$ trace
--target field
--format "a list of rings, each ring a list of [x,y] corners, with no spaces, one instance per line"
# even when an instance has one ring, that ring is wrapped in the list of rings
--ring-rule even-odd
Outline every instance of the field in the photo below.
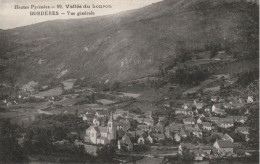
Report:
[[[53,88],[45,91],[40,92],[35,95],[37,97],[47,97],[54,96],[58,96],[62,94],[62,88],[60,87],[55,87],[57,88]]]
[[[189,89],[182,93],[185,94],[190,94],[195,93],[204,87],[208,86],[209,85],[215,81],[216,80],[209,79],[204,81],[201,83],[201,84],[195,87]]]
[[[67,90],[72,89],[73,86],[75,81],[77,80],[75,79],[69,79],[62,82],[63,86],[64,84],[64,89]]]
[[[105,109],[104,107],[97,104],[82,104],[80,105],[69,106],[59,107],[50,108],[46,110],[44,111],[46,111],[53,114],[60,114],[66,112],[64,113],[75,114],[76,112],[80,113],[84,113],[88,111],[90,111],[96,109]]]
[[[101,99],[97,100],[97,102],[102,104],[105,105],[109,105],[115,103],[115,101],[113,101],[105,99]]]
[[[31,103],[25,104],[13,105],[6,107],[6,112],[1,112],[0,115],[6,118],[10,118],[14,123],[27,125],[36,118],[35,117],[35,116],[40,114],[39,111],[41,109],[46,108],[49,103],[50,102],[45,102],[43,103]]]
[[[82,97],[78,97],[76,98],[65,98],[59,101],[57,101],[56,100],[55,105],[62,106],[72,106],[77,103],[86,100]]]
[[[136,98],[140,96],[142,94],[133,93],[129,93],[124,92],[120,93],[123,94],[119,96],[122,97],[129,97]]]

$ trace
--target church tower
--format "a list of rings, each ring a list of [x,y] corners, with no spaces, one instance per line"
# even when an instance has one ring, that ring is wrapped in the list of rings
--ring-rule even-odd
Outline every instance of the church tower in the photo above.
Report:
[[[108,140],[116,139],[116,125],[114,124],[116,124],[113,118],[113,113],[111,112],[109,121],[108,122]]]

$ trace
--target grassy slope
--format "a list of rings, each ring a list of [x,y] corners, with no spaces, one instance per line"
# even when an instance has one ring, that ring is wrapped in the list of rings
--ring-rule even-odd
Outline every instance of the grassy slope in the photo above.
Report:
[[[1,36],[1,50],[3,50],[1,57],[9,59],[4,61],[8,67],[3,69],[2,77],[15,77],[17,84],[23,84],[31,80],[46,82],[52,81],[61,72],[66,69],[70,72],[62,78],[73,78],[87,77],[94,81],[104,80],[108,79],[113,80],[120,80],[131,79],[147,75],[156,73],[161,62],[173,59],[179,52],[180,45],[186,48],[200,48],[210,41],[216,44],[223,43],[225,39],[225,44],[235,48],[239,53],[255,47],[255,40],[250,38],[258,32],[257,25],[258,15],[256,9],[252,10],[254,7],[243,4],[227,4],[220,1],[215,2],[204,0],[168,0],[140,9],[103,17],[63,21],[65,20],[50,21],[46,22],[5,31],[9,36],[9,45],[3,44]],[[7,51],[5,47],[12,46],[15,40],[15,48]],[[39,59],[43,59],[45,63],[39,65]],[[251,32],[253,28],[255,32]],[[8,54],[4,53],[10,51]]]

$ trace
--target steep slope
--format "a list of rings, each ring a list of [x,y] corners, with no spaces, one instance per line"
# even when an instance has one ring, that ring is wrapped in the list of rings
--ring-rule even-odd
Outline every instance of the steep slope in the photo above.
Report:
[[[50,21],[23,27],[13,29],[1,32],[1,40],[0,44],[1,48],[1,80],[7,80],[20,85],[24,84],[31,80],[38,81],[43,84],[56,80],[60,80],[68,78],[78,78],[85,77],[94,82],[109,80],[111,81],[132,79],[158,73],[160,64],[174,59],[184,49],[203,49],[207,43],[216,44],[224,44],[230,48],[233,53],[251,53],[258,50],[258,9],[256,5],[245,3],[227,3],[223,1],[193,0],[166,0],[140,9],[107,16],[93,18],[73,20],[62,20]]]

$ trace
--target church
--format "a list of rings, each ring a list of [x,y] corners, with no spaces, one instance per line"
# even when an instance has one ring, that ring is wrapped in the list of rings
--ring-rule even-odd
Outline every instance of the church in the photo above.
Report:
[[[86,131],[85,139],[85,142],[89,142],[95,144],[105,144],[109,143],[112,139],[116,139],[116,123],[113,118],[113,114],[111,112],[110,118],[108,122],[108,126],[103,126],[93,125],[89,127]]]

